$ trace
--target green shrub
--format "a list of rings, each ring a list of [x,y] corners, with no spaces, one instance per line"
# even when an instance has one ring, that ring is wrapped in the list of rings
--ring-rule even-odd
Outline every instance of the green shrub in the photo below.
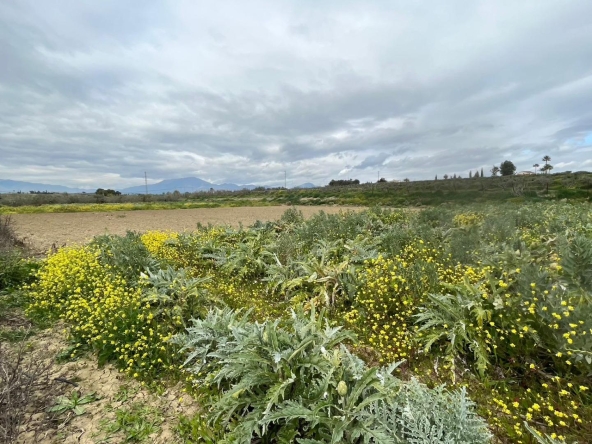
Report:
[[[14,231],[13,225],[10,216],[6,216],[0,215],[0,291],[11,288],[15,288],[29,281],[36,267],[36,262],[25,259],[24,254],[25,244],[19,239]]]
[[[141,234],[129,231],[125,236],[105,235],[95,237],[91,243],[91,246],[95,247],[101,252],[101,262],[108,266],[114,267],[125,280],[130,283],[135,283],[139,278],[141,273],[149,269],[158,269],[158,264],[157,260],[153,258],[141,239]]]
[[[224,426],[229,431],[222,442],[248,444],[257,437],[264,442],[339,443],[486,443],[491,439],[484,422],[473,413],[473,405],[466,397],[465,392],[448,393],[442,389],[430,390],[416,381],[405,383],[391,375],[398,364],[385,368],[367,368],[363,362],[348,351],[344,344],[355,339],[353,334],[338,327],[332,327],[313,311],[308,318],[300,311],[294,313],[285,327],[280,327],[278,320],[261,324],[249,322],[245,315],[225,310],[209,313],[204,321],[196,320],[184,335],[177,336],[176,341],[188,355],[185,365],[194,375],[199,386],[220,388],[221,396],[210,404],[210,422]]]
[[[567,285],[573,286],[581,289],[587,292],[592,292],[592,240],[583,235],[576,235],[572,241],[565,247],[562,253],[562,263],[565,274]]]
[[[450,286],[456,289],[455,294],[429,294],[427,306],[421,308],[417,318],[417,323],[421,326],[419,330],[426,354],[434,343],[442,342],[446,345],[444,353],[453,366],[457,355],[473,355],[474,361],[479,372],[483,375],[490,363],[489,358],[491,351],[486,333],[483,329],[483,325],[491,321],[493,312],[492,307],[480,297],[478,288],[472,287]]]
[[[30,281],[34,272],[38,266],[34,261],[30,261],[23,258],[23,254],[17,250],[0,250],[0,291],[17,287]]]

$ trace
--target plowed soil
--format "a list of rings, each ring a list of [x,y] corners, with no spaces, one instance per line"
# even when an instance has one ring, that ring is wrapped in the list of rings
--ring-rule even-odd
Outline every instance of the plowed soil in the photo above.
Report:
[[[253,207],[153,210],[87,213],[60,213],[16,214],[11,216],[14,223],[17,234],[28,242],[35,251],[42,253],[54,247],[86,243],[96,235],[107,234],[124,234],[128,231],[171,230],[180,232],[194,230],[198,224],[230,225],[236,227],[241,223],[247,227],[258,220],[265,221],[278,219],[290,207],[284,206],[271,206],[269,207]],[[297,207],[307,218],[322,210],[327,213],[337,213],[344,210],[359,210],[359,208],[332,206],[301,206]]]

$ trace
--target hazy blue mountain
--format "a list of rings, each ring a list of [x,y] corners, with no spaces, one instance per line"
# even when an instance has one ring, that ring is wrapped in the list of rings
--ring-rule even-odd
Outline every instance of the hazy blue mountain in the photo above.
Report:
[[[254,189],[258,185],[239,185],[231,183],[215,184],[196,177],[189,177],[185,178],[164,180],[160,182],[148,185],[148,192],[151,194],[160,194],[170,192],[177,190],[182,193],[189,192],[216,190],[233,191],[237,191],[245,189]],[[63,186],[8,180],[0,180],[0,193],[6,193],[19,192],[29,193],[29,191],[42,191],[66,193],[94,193],[97,189],[82,189]],[[118,190],[125,194],[144,194],[146,190],[145,185],[139,185]],[[309,183],[305,183],[293,188],[315,188],[316,185]]]
[[[306,182],[308,183],[305,183],[295,187],[293,188],[317,188],[317,185],[315,185],[312,183]]]
[[[6,193],[21,192],[28,193],[31,191],[41,191],[65,193],[76,193],[87,192],[94,193],[96,190],[73,188],[57,185],[44,184],[10,180],[0,180],[0,193]]]
[[[253,185],[238,185],[230,183],[219,184],[221,185],[211,183],[196,177],[189,177],[185,178],[164,180],[157,183],[148,185],[148,192],[151,194],[160,194],[170,192],[178,191],[182,193],[188,192],[207,191],[211,189],[217,190],[234,191],[245,189],[251,189],[256,187]],[[145,193],[145,186],[141,185],[122,189],[120,191],[125,194],[141,194]]]

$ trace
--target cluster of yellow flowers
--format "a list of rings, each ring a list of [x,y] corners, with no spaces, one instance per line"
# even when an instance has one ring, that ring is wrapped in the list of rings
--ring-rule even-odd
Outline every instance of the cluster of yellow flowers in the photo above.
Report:
[[[58,317],[68,322],[69,328],[69,338],[77,347],[88,346],[98,354],[100,361],[115,360],[120,368],[133,377],[151,378],[158,375],[162,369],[171,367],[172,351],[168,344],[175,326],[159,322],[150,304],[143,301],[141,289],[133,289],[111,268],[100,263],[100,253],[91,246],[77,248],[64,248],[48,258],[44,266],[38,273],[38,281],[29,287],[32,302],[27,310],[29,315],[40,317]]]
[[[437,289],[441,289],[444,283],[452,284],[461,283],[465,279],[474,284],[483,279],[487,269],[476,270],[475,268],[452,263],[448,257],[442,257],[442,252],[420,240],[402,249],[401,253],[392,258],[379,257],[373,260],[366,261],[362,274],[363,284],[357,295],[353,307],[343,315],[346,325],[358,332],[362,341],[367,345],[375,349],[381,355],[380,362],[391,362],[396,360],[412,358],[416,337],[422,333],[417,333],[418,327],[414,325],[418,307],[424,303],[429,293]]]
[[[465,213],[461,213],[454,216],[453,221],[454,225],[458,227],[468,227],[472,226],[477,225],[483,222],[485,218],[484,214],[475,212],[467,212]]]
[[[251,309],[252,317],[256,320],[263,321],[267,319],[280,318],[286,315],[289,305],[287,301],[280,300],[268,290],[266,283],[261,281],[254,281],[244,278],[235,278],[219,275],[205,283],[205,287],[214,297],[230,307],[234,309]]]
[[[193,269],[197,273],[203,266],[203,259],[200,253],[200,247],[205,243],[219,240],[226,231],[223,227],[215,227],[182,234],[169,231],[149,231],[143,234],[141,238],[142,242],[153,256],[170,263],[179,268]]]
[[[548,382],[536,387],[510,391],[507,386],[500,389],[491,389],[490,396],[483,399],[489,400],[487,409],[483,409],[484,413],[493,428],[503,428],[512,427],[505,432],[515,438],[517,443],[531,442],[525,439],[524,421],[536,427],[543,425],[547,433],[554,439],[565,441],[565,435],[570,429],[583,426],[583,421],[579,411],[586,408],[582,402],[582,398],[587,396],[588,387],[583,385],[577,386],[555,375]]]
[[[388,225],[408,220],[410,214],[408,210],[398,210],[394,211],[390,211],[384,212],[378,215],[379,219],[384,223]]]
[[[520,230],[520,236],[521,240],[525,242],[526,245],[530,248],[534,248],[538,247],[541,243],[540,227],[537,223],[533,228],[527,228]]]
[[[148,231],[141,236],[141,240],[152,256],[172,262],[179,262],[180,260],[178,248],[172,243],[179,238],[179,233],[168,231]]]

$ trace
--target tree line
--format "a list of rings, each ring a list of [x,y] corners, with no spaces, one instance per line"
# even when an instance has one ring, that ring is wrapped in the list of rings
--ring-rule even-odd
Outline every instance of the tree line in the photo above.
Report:
[[[122,192],[111,189],[106,189],[98,188],[95,193],[96,195],[101,196],[106,196],[104,197],[111,196],[117,196],[122,194],[120,193]]]
[[[495,164],[490,171],[492,176],[497,176],[499,173],[503,176],[510,176],[515,174],[516,168],[514,164],[508,160],[503,161],[498,168]],[[551,156],[546,155],[542,159],[546,164],[541,167],[538,163],[533,164],[534,174],[537,174],[537,168],[541,172],[548,174],[554,167],[549,163],[551,160]]]
[[[504,160],[499,166],[495,165],[489,170],[491,177],[495,177],[499,175],[504,176],[511,176],[516,174],[516,166],[511,160]],[[548,174],[554,167],[549,163],[551,160],[551,156],[545,155],[541,160],[546,163],[542,167],[537,163],[533,164],[534,174],[541,173]],[[360,181],[357,179],[338,180],[334,179],[329,182],[328,186],[338,186],[359,185]],[[479,170],[474,171],[476,172],[469,171],[469,179],[475,178],[476,179],[486,177],[483,168]],[[462,175],[452,174],[454,175],[444,174],[442,179],[461,179]],[[387,182],[386,178],[380,178],[376,183],[382,183]],[[438,176],[437,174],[433,180],[438,180]],[[409,179],[405,179],[404,182],[409,182]]]
[[[348,179],[346,180],[332,180],[329,182],[329,186],[342,186],[355,185],[359,185],[360,181],[357,179]]]

